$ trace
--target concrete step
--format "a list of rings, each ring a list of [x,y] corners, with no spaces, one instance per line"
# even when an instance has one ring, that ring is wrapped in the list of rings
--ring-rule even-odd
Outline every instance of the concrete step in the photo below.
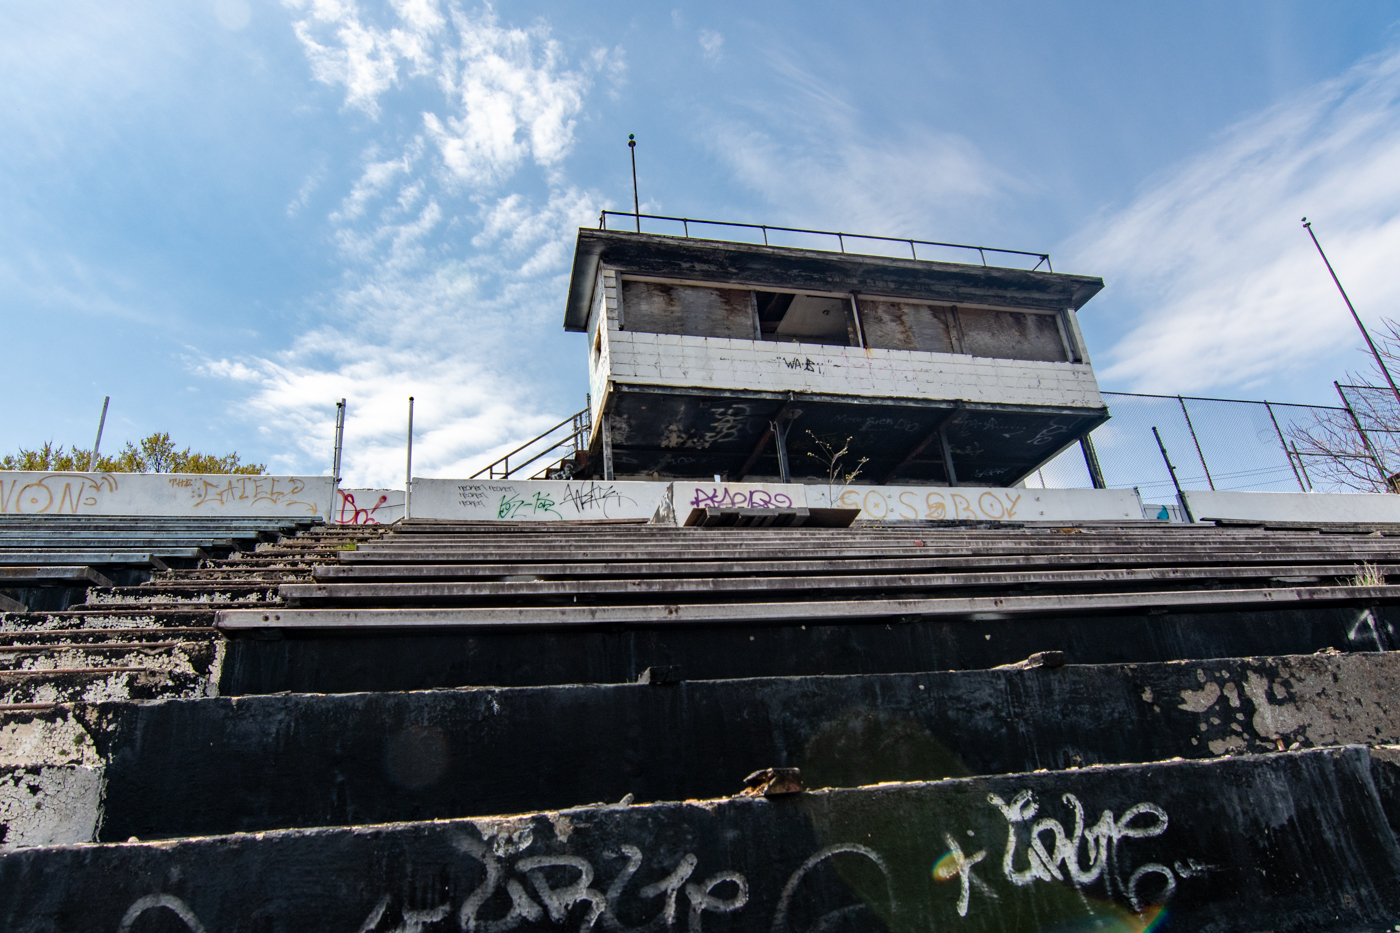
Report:
[[[258,630],[415,630],[432,629],[573,628],[607,625],[684,626],[747,623],[772,624],[796,620],[843,622],[897,618],[906,620],[1007,618],[1115,612],[1254,609],[1265,606],[1400,603],[1400,586],[1298,586],[1242,589],[1162,590],[1133,592],[919,598],[881,598],[868,595],[849,599],[759,600],[748,602],[617,604],[602,602],[575,605],[525,604],[513,600],[502,606],[450,608],[264,608],[219,610],[217,626],[227,632]]]
[[[214,690],[211,676],[180,670],[167,670],[144,666],[109,666],[53,670],[0,670],[0,711],[7,707],[113,700],[142,700],[213,695]]]
[[[1177,762],[676,803],[599,806],[536,815],[195,838],[172,842],[30,848],[0,854],[0,928],[18,931],[101,929],[272,930],[402,930],[687,929],[691,931],[892,930],[1145,929],[1161,918],[1182,930],[1322,932],[1389,928],[1400,913],[1400,853],[1372,769],[1387,766],[1354,747],[1199,762]]]
[[[75,669],[112,668],[146,668],[189,672],[208,678],[215,677],[213,666],[217,652],[216,641],[212,639],[201,641],[83,642],[45,643],[26,645],[0,645],[0,671],[58,671]]]
[[[676,800],[721,796],[740,788],[744,776],[765,767],[800,768],[807,787],[844,786],[1273,751],[1345,744],[1400,745],[1400,654],[1376,653],[1141,665],[1058,666],[973,672],[677,682],[654,670],[649,684],[187,700],[103,705],[75,711],[106,769],[101,839],[114,841],[295,827],[470,816],[565,807],[598,800]],[[48,721],[45,714],[14,713],[3,721],[12,731]],[[60,760],[23,759],[29,765],[63,764],[70,744],[54,740]]]
[[[335,693],[374,690],[408,690],[477,685],[522,686],[580,683],[632,683],[650,667],[675,667],[686,680],[983,669],[1020,661],[1036,652],[1061,651],[1072,664],[1124,663],[1313,653],[1324,649],[1372,651],[1400,649],[1400,610],[1390,605],[1294,605],[1229,611],[1145,611],[1088,615],[922,619],[904,615],[828,624],[805,620],[800,613],[779,624],[642,625],[559,628],[542,625],[440,629],[261,629],[232,633],[218,690],[224,696],[280,692]]]
[[[48,645],[121,643],[128,644],[168,641],[183,641],[195,639],[213,643],[220,640],[216,629],[212,627],[175,626],[169,627],[113,628],[75,628],[12,630],[0,630],[0,646]]]
[[[203,628],[212,626],[215,620],[215,608],[189,603],[177,608],[148,607],[140,604],[124,604],[98,609],[70,609],[58,612],[7,613],[0,617],[0,634],[30,632],[93,629],[132,629],[193,626]]]
[[[605,597],[609,600],[646,600],[665,595],[684,601],[715,601],[741,593],[765,597],[778,592],[806,593],[810,599],[838,594],[849,599],[864,592],[921,591],[926,595],[956,595],[988,590],[1008,594],[1033,590],[1038,593],[1153,590],[1165,585],[1198,588],[1220,585],[1265,587],[1281,583],[1346,584],[1365,569],[1360,564],[1348,563],[1259,566],[1159,567],[1129,569],[1057,570],[938,574],[830,574],[763,576],[719,574],[714,577],[577,579],[491,581],[339,582],[282,584],[275,592],[291,605],[376,603],[383,606],[446,604],[457,602],[504,603],[527,597]],[[151,589],[123,588],[122,593],[149,593]],[[91,597],[99,601],[108,597],[105,591]]]

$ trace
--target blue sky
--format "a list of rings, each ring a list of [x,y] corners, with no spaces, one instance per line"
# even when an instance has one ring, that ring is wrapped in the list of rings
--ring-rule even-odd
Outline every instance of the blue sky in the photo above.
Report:
[[[574,228],[595,223],[600,207],[630,208],[626,134],[636,132],[643,207],[653,212],[859,231],[1050,251],[1057,270],[1103,275],[1108,285],[1081,316],[1104,388],[1330,402],[1331,380],[1363,367],[1358,338],[1298,221],[1309,214],[1364,318],[1395,316],[1400,280],[1400,3],[1193,3],[524,3],[490,6],[430,0],[192,0],[184,4],[9,1],[0,8],[0,318],[7,341],[0,451],[45,440],[89,446],[103,395],[113,396],[104,449],[161,429],[204,451],[237,451],[280,472],[328,472],[335,399],[350,398],[345,475],[349,485],[401,484],[406,397],[417,396],[416,474],[460,476],[583,406],[586,348],[560,327]]]

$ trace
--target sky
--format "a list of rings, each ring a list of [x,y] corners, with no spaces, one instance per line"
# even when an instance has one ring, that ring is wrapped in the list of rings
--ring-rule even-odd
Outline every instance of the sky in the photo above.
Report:
[[[104,396],[112,396],[103,450],[159,430],[206,453],[236,452],[279,473],[329,473],[336,400],[347,397],[345,485],[402,485],[408,396],[415,396],[414,475],[463,476],[585,406],[585,337],[561,329],[575,230],[596,224],[600,209],[631,209],[627,134],[636,133],[639,192],[645,212],[901,236],[1050,252],[1056,270],[1103,276],[1107,286],[1080,314],[1103,389],[1331,403],[1333,380],[1366,368],[1358,334],[1299,221],[1308,215],[1364,320],[1378,327],[1400,301],[1400,3],[1014,2],[636,4],[541,2],[484,5],[446,0],[190,0],[184,3],[11,0],[0,7],[0,328],[6,336],[0,453],[46,441],[90,447]]]

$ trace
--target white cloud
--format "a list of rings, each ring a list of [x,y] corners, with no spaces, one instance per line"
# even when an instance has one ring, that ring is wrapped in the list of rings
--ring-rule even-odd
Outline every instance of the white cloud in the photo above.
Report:
[[[718,61],[721,55],[724,39],[723,35],[717,32],[706,29],[701,29],[699,35],[699,41],[704,57],[711,61]]]
[[[357,108],[376,118],[379,113],[379,97],[399,81],[400,64],[408,66],[408,73],[413,76],[425,74],[434,64],[435,35],[444,27],[444,19],[433,0],[396,0],[393,4],[400,25],[387,29],[364,23],[355,0],[283,0],[287,6],[305,15],[294,23],[294,29],[311,64],[314,77],[321,82],[346,87],[346,106]]]
[[[1361,314],[1374,322],[1400,302],[1400,277],[1395,276],[1400,234],[1400,51],[1362,61],[1344,75],[1237,124],[1204,153],[1149,183],[1127,207],[1105,215],[1070,244],[1072,267],[1104,275],[1114,301],[1125,301],[1141,309],[1127,334],[1098,360],[1102,380],[1139,390],[1180,392],[1250,384],[1356,345],[1359,338],[1299,219],[1308,214]]]
[[[985,206],[1020,186],[997,169],[964,137],[914,126],[883,132],[861,126],[859,110],[826,83],[785,56],[775,55],[771,62],[793,91],[785,101],[753,103],[757,118],[748,122],[713,121],[707,133],[716,156],[729,163],[737,178],[788,218],[789,223],[891,235],[929,236],[929,218],[972,205]]]
[[[501,26],[489,10],[471,16],[451,7],[444,16],[431,0],[395,0],[393,27],[368,26],[353,1],[311,0],[295,25],[316,79],[346,85],[347,105],[377,114],[397,84],[415,77],[446,95],[443,107],[423,113],[424,133],[403,143],[384,131],[360,156],[359,176],[329,218],[331,239],[344,266],[342,286],[314,302],[315,324],[279,353],[240,359],[206,359],[198,371],[248,386],[240,408],[249,418],[298,443],[275,467],[327,470],[334,401],[348,397],[346,482],[352,485],[397,485],[402,479],[407,396],[415,395],[415,474],[465,476],[578,407],[538,398],[520,374],[521,346],[558,327],[559,301],[566,287],[575,228],[591,223],[603,199],[563,182],[557,166],[573,144],[573,126],[605,57],[595,53],[573,66],[542,24],[524,30]],[[520,186],[543,194],[498,189],[531,162],[543,175]],[[433,61],[416,59],[407,49],[436,49]]]
[[[445,51],[439,74],[443,91],[456,106],[456,114],[442,119],[431,113],[423,114],[427,133],[438,146],[445,166],[457,181],[471,185],[494,182],[513,171],[527,156],[543,167],[556,164],[572,146],[575,121],[592,78],[588,72],[568,69],[561,46],[539,25],[528,29],[502,28],[490,12],[473,17],[454,10],[453,18],[460,39],[457,48]]]

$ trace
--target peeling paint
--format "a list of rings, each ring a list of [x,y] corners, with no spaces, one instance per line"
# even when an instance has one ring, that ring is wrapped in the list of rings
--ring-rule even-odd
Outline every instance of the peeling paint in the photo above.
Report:
[[[1178,704],[1178,708],[1189,712],[1200,713],[1205,711],[1213,706],[1221,695],[1221,688],[1214,682],[1208,682],[1199,690],[1193,691],[1185,690],[1181,691],[1182,703]]]

